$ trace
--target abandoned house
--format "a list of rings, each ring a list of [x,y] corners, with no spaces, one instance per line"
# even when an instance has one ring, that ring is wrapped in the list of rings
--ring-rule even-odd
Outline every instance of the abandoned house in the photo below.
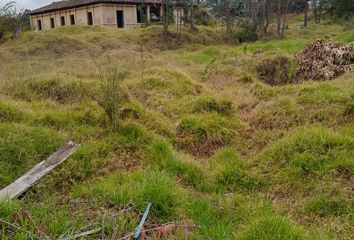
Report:
[[[121,28],[138,27],[142,25],[146,21],[150,22],[155,21],[159,21],[163,8],[160,0],[77,0],[65,0],[63,1],[55,2],[30,12],[31,30],[38,30],[49,29],[71,25],[92,25]],[[176,23],[181,23],[183,15],[183,8],[176,8],[173,13],[175,18]]]

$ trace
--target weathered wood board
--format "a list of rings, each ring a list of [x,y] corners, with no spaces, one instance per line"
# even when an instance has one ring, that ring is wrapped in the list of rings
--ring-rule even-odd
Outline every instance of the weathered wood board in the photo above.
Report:
[[[29,188],[38,182],[42,178],[52,170],[66,160],[66,159],[80,146],[70,141],[67,143],[50,156],[50,157],[34,166],[31,170],[0,191],[0,200],[7,199],[11,199],[25,192]]]

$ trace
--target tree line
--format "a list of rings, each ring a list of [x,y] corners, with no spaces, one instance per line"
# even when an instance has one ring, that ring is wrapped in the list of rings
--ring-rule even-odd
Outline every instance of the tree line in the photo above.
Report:
[[[324,17],[333,21],[348,21],[352,16],[354,12],[354,0],[162,0],[165,5],[162,15],[162,22],[164,26],[164,33],[168,33],[168,23],[169,15],[173,10],[174,7],[183,7],[185,11],[184,23],[189,24],[194,31],[194,24],[203,24],[211,22],[210,18],[213,18],[225,24],[225,40],[230,43],[236,39],[240,41],[250,41],[265,38],[272,36],[282,38],[287,27],[287,17],[291,14],[295,14],[304,13],[304,18],[303,27],[307,27],[309,20],[309,11],[313,13],[311,16],[316,24],[320,23]],[[236,33],[236,27],[240,27],[244,30]]]
[[[31,10],[26,10],[18,7],[15,1],[11,1],[2,6],[0,4],[0,40],[5,34],[6,33],[11,33],[15,31],[17,30],[15,29],[28,30],[30,27],[30,22],[28,14]]]
[[[173,16],[173,11],[178,8],[183,10],[183,15],[178,17],[182,22],[177,25],[180,32],[182,24],[189,25],[192,30],[196,31],[195,24],[211,24],[214,22],[221,22],[225,27],[225,32],[224,37],[227,42],[231,42],[237,39],[240,41],[251,41],[266,38],[271,36],[282,37],[287,27],[287,18],[289,14],[300,13],[304,13],[304,18],[303,27],[307,27],[309,19],[309,12],[312,11],[311,20],[319,24],[324,17],[333,21],[342,20],[346,21],[350,19],[354,12],[354,0],[161,0],[163,6],[161,14],[161,20],[164,36],[169,33],[168,29],[170,24],[174,21]],[[7,32],[12,32],[19,28],[25,30],[30,28],[30,23],[28,14],[29,10],[18,8],[15,2],[12,1],[0,7],[0,38]],[[236,32],[236,27],[241,27],[242,31]]]

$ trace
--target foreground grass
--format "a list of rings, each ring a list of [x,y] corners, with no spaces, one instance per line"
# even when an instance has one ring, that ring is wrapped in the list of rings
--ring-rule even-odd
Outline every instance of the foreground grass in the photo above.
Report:
[[[159,26],[127,31],[97,28],[65,28],[37,33],[26,33],[21,39],[0,45],[0,58],[6,58],[5,64],[0,65],[0,187],[6,186],[69,139],[81,143],[82,147],[68,160],[30,190],[22,200],[0,202],[0,219],[14,225],[0,223],[2,239],[58,238],[97,228],[102,229],[91,238],[121,238],[134,230],[148,202],[152,202],[153,207],[146,224],[147,229],[171,222],[189,227],[177,227],[168,231],[169,236],[178,239],[187,235],[192,239],[350,239],[353,233],[353,193],[354,145],[353,105],[354,91],[353,74],[344,75],[330,82],[314,82],[272,87],[259,81],[254,71],[257,62],[279,54],[289,55],[301,49],[310,41],[320,37],[331,38],[346,42],[351,42],[351,31],[345,31],[338,25],[312,25],[307,29],[300,29],[297,22],[291,24],[285,39],[244,44],[240,46],[226,46],[221,41],[219,28],[201,27],[196,35],[183,28],[182,43],[161,41]],[[100,77],[101,67],[108,65],[129,71],[128,79],[123,83],[129,94],[129,101],[119,110],[120,124],[113,132],[103,110],[96,102],[94,97]],[[146,43],[141,53],[141,40]]]

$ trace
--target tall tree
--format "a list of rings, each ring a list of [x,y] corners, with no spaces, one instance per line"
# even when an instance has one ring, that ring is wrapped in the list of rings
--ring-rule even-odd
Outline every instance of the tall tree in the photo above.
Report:
[[[308,25],[308,9],[309,7],[308,0],[304,0],[304,27],[307,27]]]
[[[25,10],[17,7],[16,2],[12,1],[2,6],[0,6],[0,37],[1,39],[3,35],[8,32],[12,32],[19,28],[23,30],[26,30],[30,28],[30,23],[29,18],[27,14],[29,10]]]

